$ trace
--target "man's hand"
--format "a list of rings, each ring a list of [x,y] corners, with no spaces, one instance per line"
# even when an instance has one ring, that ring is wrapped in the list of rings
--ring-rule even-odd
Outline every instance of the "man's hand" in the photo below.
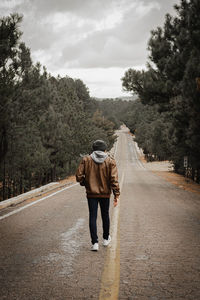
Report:
[[[114,207],[116,207],[117,206],[119,201],[119,197],[115,197],[114,200]]]

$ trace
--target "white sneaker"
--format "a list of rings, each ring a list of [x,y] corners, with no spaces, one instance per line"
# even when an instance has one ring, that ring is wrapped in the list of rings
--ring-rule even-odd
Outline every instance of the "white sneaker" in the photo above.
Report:
[[[109,245],[111,241],[111,237],[110,234],[107,240],[105,239],[103,239],[103,246],[105,246],[105,247]]]
[[[91,246],[91,251],[98,251],[99,250],[99,246],[98,243],[96,243]]]

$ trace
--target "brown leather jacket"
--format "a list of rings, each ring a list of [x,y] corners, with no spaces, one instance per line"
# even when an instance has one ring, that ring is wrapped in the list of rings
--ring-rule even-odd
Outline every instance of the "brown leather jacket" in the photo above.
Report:
[[[76,175],[76,179],[81,185],[85,186],[88,199],[89,198],[109,198],[111,194],[112,190],[115,197],[120,195],[120,191],[118,179],[118,175],[117,168],[115,160],[109,157],[109,156],[105,159],[103,163],[97,163],[93,161],[92,157],[88,155],[83,158],[77,170]]]

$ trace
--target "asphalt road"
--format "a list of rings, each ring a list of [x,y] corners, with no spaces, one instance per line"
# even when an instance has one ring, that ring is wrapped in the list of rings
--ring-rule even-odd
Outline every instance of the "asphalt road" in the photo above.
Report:
[[[26,203],[8,210],[15,213],[9,216],[7,210],[1,212],[0,225],[0,299],[13,300],[31,300],[100,299],[121,299],[155,300],[174,299],[200,299],[200,196],[183,190],[165,181],[146,169],[138,158],[137,150],[130,134],[125,129],[118,132],[119,137],[116,149],[116,154],[122,191],[120,201],[120,206],[115,209],[111,206],[113,242],[111,246],[107,249],[100,245],[100,251],[95,253],[90,251],[90,241],[88,225],[88,210],[84,188],[76,185],[23,209]],[[98,228],[100,240],[102,235],[101,222],[99,217]],[[108,291],[113,290],[113,294]]]

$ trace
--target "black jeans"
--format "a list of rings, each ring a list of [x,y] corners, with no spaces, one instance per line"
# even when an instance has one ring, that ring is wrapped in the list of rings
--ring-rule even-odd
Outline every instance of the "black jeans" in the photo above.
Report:
[[[109,213],[110,199],[108,198],[88,198],[89,216],[89,225],[91,238],[92,244],[97,243],[98,243],[97,229],[97,225],[96,223],[97,219],[98,203],[100,204],[101,213],[103,229],[103,237],[104,239],[108,239],[109,234],[110,222]]]

